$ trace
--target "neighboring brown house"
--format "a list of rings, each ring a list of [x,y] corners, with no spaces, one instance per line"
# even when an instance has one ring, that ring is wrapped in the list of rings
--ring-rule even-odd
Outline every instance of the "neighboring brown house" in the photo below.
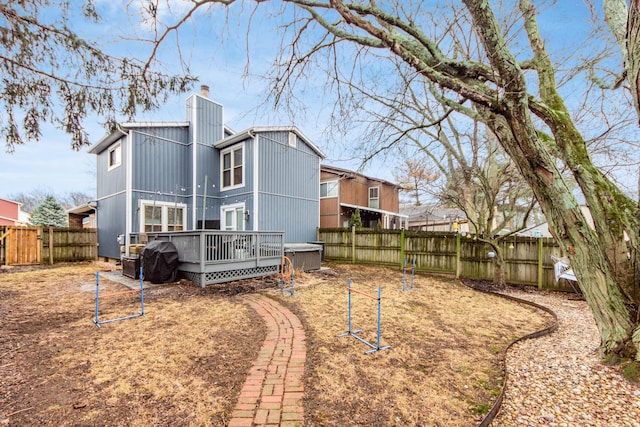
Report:
[[[363,227],[374,228],[380,224],[382,228],[389,229],[405,228],[406,216],[399,214],[399,186],[385,180],[366,176],[356,172],[331,166],[321,165],[320,188],[320,228],[329,228],[347,227],[352,214],[359,208]]]

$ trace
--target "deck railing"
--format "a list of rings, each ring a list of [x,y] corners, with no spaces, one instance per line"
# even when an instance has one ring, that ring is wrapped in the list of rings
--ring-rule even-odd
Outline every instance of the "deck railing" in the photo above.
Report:
[[[255,277],[268,273],[277,272],[284,253],[284,233],[280,232],[198,230],[192,231],[161,232],[131,235],[131,244],[157,240],[171,241],[177,249],[180,263],[179,269],[188,277],[203,286],[210,283],[216,283],[250,277]]]

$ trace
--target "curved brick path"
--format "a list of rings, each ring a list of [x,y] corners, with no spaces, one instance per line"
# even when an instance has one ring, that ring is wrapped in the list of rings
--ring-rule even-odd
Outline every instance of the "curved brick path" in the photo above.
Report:
[[[305,351],[305,333],[299,320],[290,310],[267,297],[257,294],[243,296],[242,300],[247,303],[264,318],[267,328],[267,336],[257,358],[252,367],[240,393],[239,398],[228,425],[230,427],[269,426],[302,426],[304,418],[302,401],[304,389],[302,379],[304,373]]]

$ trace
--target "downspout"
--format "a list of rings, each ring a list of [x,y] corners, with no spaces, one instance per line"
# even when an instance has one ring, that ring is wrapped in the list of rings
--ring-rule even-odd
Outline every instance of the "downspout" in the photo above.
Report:
[[[321,168],[322,159],[319,155],[318,160],[318,183],[317,190],[318,188],[317,198],[318,202],[317,207],[317,215],[318,221],[316,229],[316,241],[320,241],[319,235],[319,231],[321,224],[321,211],[320,190],[320,186],[322,173]]]
[[[254,179],[253,186],[253,211],[252,215],[253,219],[252,231],[259,231],[259,173],[259,135],[255,135],[250,132],[249,131],[249,135],[254,139],[253,168]]]
[[[197,136],[198,132],[197,123],[197,96],[193,97],[191,126],[192,126],[192,202],[192,219],[191,230],[195,230],[197,222],[197,190],[198,186],[197,179]],[[203,210],[206,203],[206,200],[203,200]]]
[[[130,236],[132,232],[133,214],[132,206],[133,206],[132,199],[133,161],[134,163],[133,154],[133,134],[132,130],[128,130],[127,134],[126,155],[125,184],[125,208],[126,212],[125,219],[125,254],[128,258],[129,254]]]

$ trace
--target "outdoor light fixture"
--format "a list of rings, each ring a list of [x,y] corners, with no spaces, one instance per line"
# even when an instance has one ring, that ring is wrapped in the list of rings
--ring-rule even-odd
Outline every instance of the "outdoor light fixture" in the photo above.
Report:
[[[245,221],[249,221],[249,218],[250,214],[249,210],[245,210],[244,213]]]

